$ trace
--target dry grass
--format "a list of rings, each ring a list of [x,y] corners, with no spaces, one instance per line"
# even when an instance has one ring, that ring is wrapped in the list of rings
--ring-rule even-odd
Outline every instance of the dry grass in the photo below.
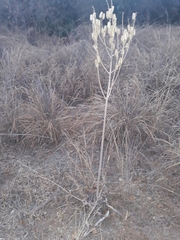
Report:
[[[179,170],[180,166],[180,82],[180,54],[179,27],[159,27],[149,27],[138,29],[109,102],[105,140],[105,148],[101,199],[95,203],[94,196],[97,176],[104,106],[99,88],[94,65],[94,55],[88,29],[84,36],[76,37],[71,36],[69,44],[62,44],[59,40],[45,37],[39,40],[38,46],[30,45],[22,33],[15,33],[3,32],[0,36],[0,41],[3,46],[3,56],[0,60],[0,125],[1,143],[0,172],[1,203],[0,214],[0,238],[5,239],[141,239],[175,239],[179,239],[180,214],[179,210],[180,182]],[[96,227],[93,226],[110,210],[110,215]],[[103,88],[106,89],[106,75],[102,69],[100,73],[103,80]],[[81,29],[73,35],[78,36]],[[108,205],[104,202],[107,197]]]

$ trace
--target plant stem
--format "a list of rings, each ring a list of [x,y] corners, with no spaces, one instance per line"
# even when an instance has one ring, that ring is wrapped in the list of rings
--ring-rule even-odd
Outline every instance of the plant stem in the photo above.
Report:
[[[110,96],[111,80],[112,82],[111,76],[112,78],[112,66],[113,58],[111,53],[110,66],[109,75],[108,84],[107,93],[105,99],[104,113],[103,126],[102,137],[101,144],[100,157],[98,173],[97,186],[97,190],[96,194],[98,199],[99,193],[99,186],[101,175],[102,166],[103,158],[104,143],[105,135],[106,125],[107,113],[108,101]],[[112,50],[111,51],[112,53]]]

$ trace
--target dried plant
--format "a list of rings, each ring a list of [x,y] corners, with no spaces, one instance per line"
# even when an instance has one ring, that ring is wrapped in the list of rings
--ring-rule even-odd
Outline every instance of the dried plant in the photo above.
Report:
[[[92,37],[94,44],[93,46],[96,53],[95,65],[97,69],[97,73],[99,86],[103,97],[105,101],[104,108],[104,115],[102,135],[100,156],[99,165],[97,184],[97,198],[99,195],[99,188],[100,182],[103,157],[104,143],[106,126],[107,114],[108,103],[113,87],[116,82],[124,60],[126,58],[129,48],[130,44],[132,40],[135,35],[135,26],[134,28],[136,17],[136,13],[132,13],[132,25],[128,24],[126,29],[123,25],[121,29],[117,27],[117,18],[114,13],[114,6],[111,0],[111,8],[108,4],[108,10],[105,15],[105,13],[101,12],[98,19],[96,16],[95,8],[93,14],[90,15],[90,19],[92,23]],[[103,89],[100,76],[100,65],[104,69],[107,74],[108,78],[108,83],[106,91]],[[106,64],[102,58],[99,49],[99,45],[102,45],[107,54]],[[103,25],[103,21],[106,17],[107,21],[107,24]]]

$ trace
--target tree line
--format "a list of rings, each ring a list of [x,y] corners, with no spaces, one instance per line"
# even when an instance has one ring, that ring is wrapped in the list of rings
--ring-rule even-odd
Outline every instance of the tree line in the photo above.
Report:
[[[42,32],[45,32],[50,35],[66,36],[73,28],[80,24],[89,22],[89,16],[92,12],[92,6],[94,6],[97,12],[103,11],[107,11],[107,2],[103,0],[32,0],[0,0],[0,22],[1,26],[5,26],[11,29],[17,28],[26,29],[33,27]],[[124,14],[124,21],[128,20],[133,12],[137,12],[137,24],[141,25],[158,23],[159,24],[180,24],[180,0],[114,0],[113,3],[115,7],[115,12],[117,16],[119,23],[121,23],[122,17],[122,11]]]

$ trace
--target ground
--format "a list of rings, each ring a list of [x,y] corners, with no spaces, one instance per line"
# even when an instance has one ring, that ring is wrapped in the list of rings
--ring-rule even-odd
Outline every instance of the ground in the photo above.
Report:
[[[1,216],[0,235],[1,239],[9,240],[14,239],[25,239],[29,240],[38,239],[103,239],[152,240],[176,240],[180,239],[180,204],[178,192],[166,188],[167,182],[171,180],[162,176],[155,180],[156,173],[150,170],[134,180],[126,183],[116,177],[111,173],[105,184],[108,189],[106,196],[109,205],[119,212],[117,212],[108,207],[101,213],[93,213],[88,218],[89,209],[87,209],[81,200],[94,192],[89,189],[81,193],[80,184],[79,189],[75,189],[71,180],[69,180],[71,174],[68,166],[69,156],[64,154],[64,150],[58,147],[49,149],[42,147],[33,151],[33,150],[20,151],[11,146],[8,149],[2,146],[0,164],[1,170],[0,185],[1,193],[0,197],[1,207]],[[170,184],[176,185],[179,175],[178,170],[175,170]],[[103,217],[108,210],[110,211],[109,216],[105,219],[96,227],[93,226],[97,221]],[[75,197],[70,194],[72,188],[72,193]],[[63,190],[70,191],[68,193]]]

